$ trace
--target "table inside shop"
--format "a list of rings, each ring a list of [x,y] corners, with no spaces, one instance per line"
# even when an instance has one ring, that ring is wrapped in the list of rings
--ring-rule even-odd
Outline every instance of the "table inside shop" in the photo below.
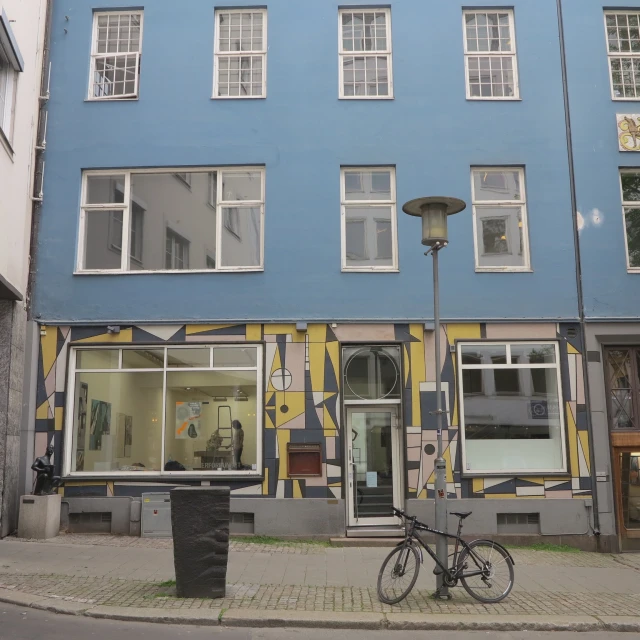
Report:
[[[214,470],[220,467],[228,469],[232,468],[233,458],[232,448],[228,450],[211,451],[205,450],[194,451],[194,456],[199,457],[201,461],[201,469],[206,470],[210,469]]]

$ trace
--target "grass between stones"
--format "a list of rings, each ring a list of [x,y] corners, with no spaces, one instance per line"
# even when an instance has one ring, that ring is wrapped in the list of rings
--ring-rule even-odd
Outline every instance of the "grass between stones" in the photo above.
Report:
[[[261,535],[232,537],[231,540],[237,543],[246,543],[279,546],[287,546],[310,545],[324,547],[332,547],[330,541],[326,540],[302,539],[285,539],[271,536]]]
[[[507,549],[515,549],[539,551],[571,553],[581,553],[582,551],[578,548],[563,544],[535,543],[530,545],[524,546],[509,545]]]

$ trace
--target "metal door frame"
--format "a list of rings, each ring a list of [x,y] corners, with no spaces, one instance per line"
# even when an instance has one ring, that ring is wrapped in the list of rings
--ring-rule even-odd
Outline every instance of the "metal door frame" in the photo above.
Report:
[[[391,413],[392,429],[391,433],[392,451],[392,478],[393,506],[402,510],[404,503],[403,499],[404,459],[402,448],[403,444],[400,414],[400,402],[387,402],[382,403],[350,404],[345,407],[345,438],[347,473],[346,499],[347,517],[347,527],[354,527],[398,525],[398,518],[394,516],[375,518],[370,517],[358,518],[357,509],[357,502],[355,498],[356,480],[354,473],[355,462],[353,461],[352,448],[351,413]]]

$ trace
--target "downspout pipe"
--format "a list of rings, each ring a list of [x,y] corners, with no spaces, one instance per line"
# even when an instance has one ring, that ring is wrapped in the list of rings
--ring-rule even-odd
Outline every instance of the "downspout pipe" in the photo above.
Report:
[[[594,528],[596,543],[599,550],[600,522],[598,500],[593,431],[593,424],[591,416],[591,402],[586,345],[586,328],[584,300],[582,282],[582,275],[575,173],[568,80],[562,0],[556,0],[562,77],[565,121],[570,191],[573,226],[575,266],[579,318],[582,340],[582,372],[584,388],[587,428],[589,439],[590,470],[592,489]]]

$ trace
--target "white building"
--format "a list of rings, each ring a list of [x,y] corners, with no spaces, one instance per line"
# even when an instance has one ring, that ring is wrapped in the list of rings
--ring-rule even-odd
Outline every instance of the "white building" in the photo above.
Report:
[[[0,538],[16,528],[21,427],[27,318],[27,296],[29,276],[29,255],[32,223],[34,170],[40,113],[43,60],[47,18],[47,0],[0,0],[0,507]]]

